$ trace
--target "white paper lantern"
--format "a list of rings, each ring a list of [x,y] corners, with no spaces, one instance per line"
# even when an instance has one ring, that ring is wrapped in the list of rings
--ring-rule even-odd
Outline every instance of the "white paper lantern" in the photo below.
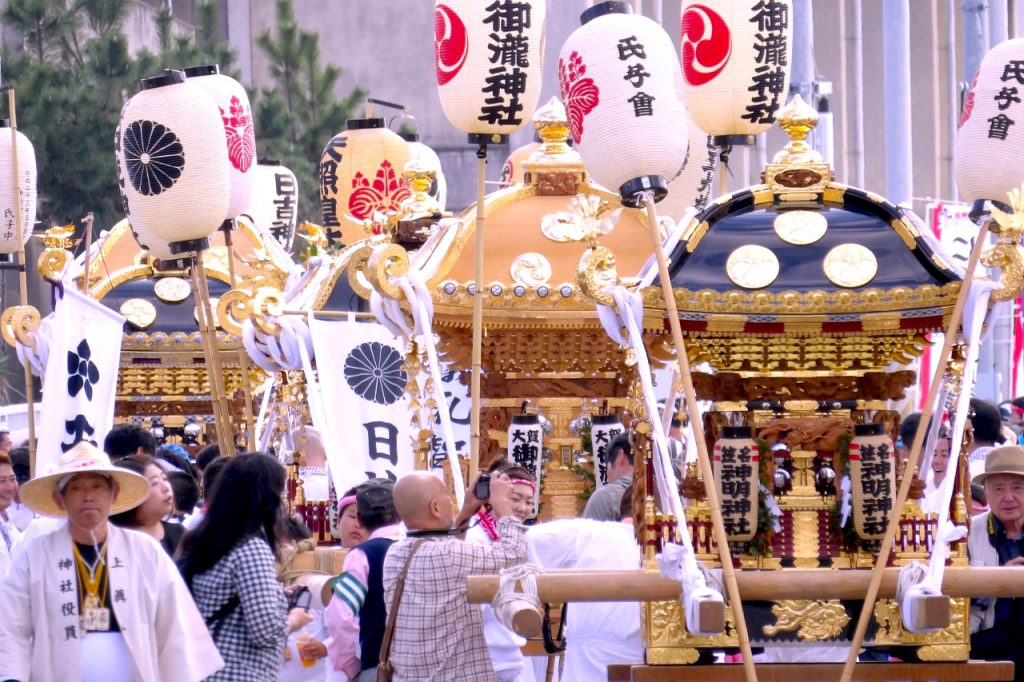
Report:
[[[694,122],[721,144],[754,144],[753,136],[765,131],[774,123],[776,114],[786,101],[792,57],[792,9],[790,0],[754,2],[747,0],[719,0],[715,2],[684,0],[681,9],[681,62],[686,85],[686,100]]]
[[[624,428],[620,418],[616,413],[607,415],[596,415],[591,418],[591,427],[590,436],[595,468],[595,479],[596,487],[599,488],[608,483],[607,477],[608,467],[611,463],[607,459],[608,449],[614,439],[624,432]]]
[[[528,470],[533,475],[537,485],[535,492],[535,509],[539,502],[541,477],[543,465],[543,429],[539,415],[513,415],[511,421],[508,432],[508,457],[509,461]]]
[[[669,217],[677,221],[690,207],[694,207],[699,211],[704,209],[714,194],[714,183],[718,162],[718,146],[714,143],[714,139],[694,123],[688,120],[688,151],[682,172],[668,184],[668,193],[658,205],[659,215]]]
[[[546,0],[527,0],[488,2],[477,0],[440,0],[435,4],[434,33],[436,75],[439,95],[446,117],[457,129],[468,132],[472,143],[499,143],[530,120],[539,99],[542,78],[546,17]]]
[[[512,151],[506,159],[503,165],[500,178],[500,184],[502,188],[509,187],[513,185],[523,183],[525,178],[525,170],[523,163],[528,160],[533,152],[543,146],[540,142],[531,142]]]
[[[435,171],[436,177],[428,193],[438,204],[443,211],[446,207],[447,191],[447,182],[437,153],[430,147],[419,141],[418,136],[414,136],[410,139],[403,135],[406,140],[412,161],[418,159],[420,163]]]
[[[8,120],[0,121],[0,210],[3,214],[0,218],[0,254],[15,254],[29,239],[35,222],[37,195],[36,159],[32,142],[24,135],[17,130],[18,190],[15,190],[12,138]],[[21,205],[22,242],[17,242],[16,203],[19,194]]]
[[[274,239],[287,251],[291,249],[294,239],[297,223],[298,186],[295,174],[277,161],[267,160],[260,160],[253,170],[253,200],[245,213],[260,231]]]
[[[223,223],[230,195],[229,162],[219,110],[212,97],[194,83],[187,82],[182,71],[165,71],[161,75],[143,80],[138,93],[123,106],[115,142],[119,180],[128,219],[141,244],[153,250],[162,250],[157,244],[166,244],[174,254],[206,248],[209,238]]]
[[[576,147],[594,181],[620,194],[627,205],[636,205],[636,193],[650,190],[658,200],[667,192],[667,185],[681,170],[687,151],[686,110],[683,102],[682,77],[671,39],[659,25],[645,17],[632,14],[631,4],[624,2],[602,2],[588,9],[581,16],[582,26],[572,33],[562,47],[558,66],[562,95]]]
[[[205,65],[185,69],[186,77],[213,97],[219,108],[231,167],[230,173],[231,193],[226,220],[234,219],[252,203],[253,175],[257,162],[253,115],[247,94],[243,86],[236,80],[220,73],[218,65]]]
[[[955,149],[954,164],[957,185],[962,196],[968,200],[978,202],[988,200],[1007,203],[1007,192],[1019,187],[1024,180],[1024,166],[1021,161],[1024,156],[1024,37],[1002,42],[991,49],[983,58],[971,89],[964,104]]]

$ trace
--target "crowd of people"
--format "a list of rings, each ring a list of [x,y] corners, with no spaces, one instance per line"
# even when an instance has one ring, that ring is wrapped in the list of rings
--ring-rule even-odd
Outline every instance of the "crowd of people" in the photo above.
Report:
[[[214,444],[190,457],[180,445],[160,446],[140,426],[119,425],[107,435],[102,448],[81,441],[62,456],[57,467],[29,479],[27,448],[10,448],[9,434],[0,435],[0,514],[0,681],[69,680],[86,682],[228,680],[498,680],[502,682],[605,679],[609,663],[643,663],[640,609],[630,602],[573,603],[564,617],[565,651],[560,670],[551,675],[549,655],[524,655],[525,642],[493,606],[468,603],[467,576],[493,573],[528,562],[544,568],[634,569],[642,562],[632,517],[633,453],[626,435],[616,438],[606,450],[607,483],[591,496],[580,519],[526,524],[535,514],[536,482],[528,470],[500,458],[467,490],[462,508],[456,510],[445,482],[429,472],[408,473],[397,481],[374,478],[344,492],[337,505],[336,535],[347,550],[341,572],[316,596],[305,585],[282,582],[284,558],[311,535],[301,521],[287,515],[285,467],[274,457],[258,452],[223,458]],[[974,504],[969,549],[972,566],[1024,566],[1024,448],[1017,444],[1024,427],[1024,400],[1003,419],[998,406],[975,400],[971,412],[973,438],[968,454]],[[1019,599],[975,599],[971,608],[972,657],[1023,662],[1013,635],[1024,622]],[[949,425],[941,423],[926,477],[925,509],[934,511],[936,492],[949,471]],[[903,420],[899,447],[908,448],[921,424],[918,414]]]

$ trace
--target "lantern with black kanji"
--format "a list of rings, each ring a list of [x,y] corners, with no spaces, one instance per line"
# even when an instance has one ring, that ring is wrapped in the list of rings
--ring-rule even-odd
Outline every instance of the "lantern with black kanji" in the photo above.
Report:
[[[17,142],[18,180],[14,176],[14,152],[11,131],[7,119],[0,123],[0,209],[2,213],[0,220],[0,256],[15,253],[29,240],[35,220],[37,199],[37,189],[36,160],[33,146],[30,140],[17,130]],[[22,242],[17,242],[16,203],[20,198],[21,212]]]
[[[893,443],[886,432],[884,424],[857,424],[854,428],[854,436],[849,445],[849,464],[854,524],[858,535],[865,539],[880,539],[884,537],[890,513],[893,509],[896,486]]]
[[[497,143],[529,121],[537,104],[541,89],[546,19],[546,2],[542,0],[438,0],[435,5],[434,34],[436,78],[443,111],[453,126],[469,134],[472,143]]]
[[[620,194],[627,205],[637,206],[639,193],[652,191],[657,201],[665,195],[669,183],[681,171],[687,150],[686,110],[682,100],[682,78],[671,40],[662,28],[650,19],[632,13],[631,4],[626,2],[601,2],[586,10],[581,16],[582,26],[572,33],[562,47],[558,66],[562,97],[568,116],[573,139],[593,180]]]
[[[257,162],[253,116],[248,96],[243,86],[234,79],[220,73],[218,65],[204,65],[184,69],[186,77],[213,97],[219,108],[231,168],[230,173],[231,193],[226,220],[234,219],[248,207],[252,201],[254,170]]]
[[[963,106],[955,148],[954,163],[957,186],[962,196],[968,200],[979,204],[972,213],[980,212],[982,203],[986,200],[1005,203],[1009,191],[1019,187],[1024,180],[1024,166],[1020,165],[1024,153],[1024,37],[1001,42],[991,49],[984,57]]]
[[[677,221],[691,206],[699,211],[703,210],[713,196],[719,149],[713,138],[690,120],[688,124],[688,150],[682,172],[668,184],[668,193],[658,206],[659,214]]]
[[[290,250],[294,239],[297,222],[297,212],[298,190],[296,177],[293,172],[278,161],[261,159],[253,169],[253,200],[244,214],[248,216],[255,226],[264,233],[268,234],[286,250]]]
[[[687,105],[694,122],[721,144],[753,144],[754,136],[765,131],[774,123],[776,114],[786,101],[792,57],[792,9],[790,0],[722,0],[712,3],[701,0],[683,0],[680,27],[681,62],[685,83]]]
[[[115,142],[119,180],[129,222],[140,244],[164,254],[202,250],[208,246],[208,239],[224,222],[230,196],[229,161],[219,109],[211,96],[198,86],[187,81],[182,71],[165,71],[160,75],[142,80],[138,93],[123,106]]]
[[[509,461],[528,470],[534,477],[538,485],[536,491],[535,500],[539,500],[540,479],[542,470],[543,446],[543,428],[539,415],[520,414],[512,416],[508,432],[508,444],[507,448]]]
[[[359,223],[373,217],[374,212],[397,212],[403,200],[410,196],[410,191],[401,173],[410,158],[409,146],[400,136],[387,128],[383,118],[347,120],[346,130],[334,136],[325,147],[319,167],[321,207],[323,226],[332,242],[344,241],[347,245],[362,237],[363,230]],[[343,232],[350,235],[343,238]]]
[[[591,418],[590,437],[595,467],[595,485],[599,488],[608,483],[607,477],[608,469],[612,462],[608,461],[608,451],[613,440],[625,431],[620,418],[617,414],[608,414],[606,415],[596,415]]]
[[[718,488],[722,514],[727,536],[731,542],[746,541],[752,539],[757,530],[759,487],[759,450],[750,428],[745,427],[722,427],[720,438],[714,444],[712,461],[715,484]]]

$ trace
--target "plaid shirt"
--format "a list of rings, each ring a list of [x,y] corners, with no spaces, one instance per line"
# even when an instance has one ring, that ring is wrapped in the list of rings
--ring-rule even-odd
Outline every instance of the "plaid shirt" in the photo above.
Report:
[[[194,577],[192,587],[195,602],[214,637],[214,641],[226,665],[222,670],[206,680],[250,682],[277,682],[285,639],[286,601],[281,584],[277,581],[273,553],[264,537],[254,536],[240,542],[211,569]],[[211,617],[236,594],[241,603],[218,624],[211,622]]]
[[[467,601],[467,576],[477,574],[494,574],[505,568],[524,562],[527,556],[525,527],[513,516],[498,520],[499,541],[489,546],[474,545],[449,537],[407,538],[392,546],[385,559],[383,579],[386,605],[390,612],[397,580],[414,541],[424,543],[412,560],[400,601],[392,639],[390,659],[394,667],[395,680],[480,681],[492,682],[496,677],[484,637],[480,608]]]

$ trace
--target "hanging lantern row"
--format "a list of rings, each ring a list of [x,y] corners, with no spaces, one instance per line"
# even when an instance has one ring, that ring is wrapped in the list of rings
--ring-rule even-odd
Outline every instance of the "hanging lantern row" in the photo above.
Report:
[[[777,112],[785,104],[792,60],[792,10],[790,0],[752,3],[748,0],[722,0],[715,2],[684,0],[681,9],[680,35],[682,71],[685,79],[685,96],[693,121],[720,145],[753,144],[755,135],[765,131],[775,122]]]
[[[444,113],[454,127],[469,134],[470,142],[476,144],[495,144],[504,142],[509,134],[517,130],[532,117],[540,95],[546,23],[546,1],[529,1],[488,3],[477,0],[443,0],[435,3],[434,26],[435,63],[438,91]]]
[[[0,209],[2,213],[0,220],[0,255],[7,255],[15,253],[28,242],[35,222],[37,199],[37,183],[36,160],[33,144],[21,131],[16,131],[18,169],[17,192],[15,186],[12,141],[9,121],[5,119],[0,122]],[[21,204],[21,243],[17,241],[16,204],[19,200]]]
[[[244,213],[259,229],[264,230],[287,251],[292,248],[297,224],[298,187],[295,174],[278,161],[261,159],[251,170],[253,177],[252,201]]]
[[[604,2],[594,5],[581,15],[582,26],[572,33],[562,47],[558,66],[562,98],[568,114],[572,136],[591,176],[596,182],[620,194],[625,205],[637,206],[639,194],[650,190],[658,201],[667,193],[669,182],[679,174],[686,156],[687,145],[686,110],[682,98],[682,75],[671,39],[657,23],[645,17],[632,14],[632,5],[626,2]]]

